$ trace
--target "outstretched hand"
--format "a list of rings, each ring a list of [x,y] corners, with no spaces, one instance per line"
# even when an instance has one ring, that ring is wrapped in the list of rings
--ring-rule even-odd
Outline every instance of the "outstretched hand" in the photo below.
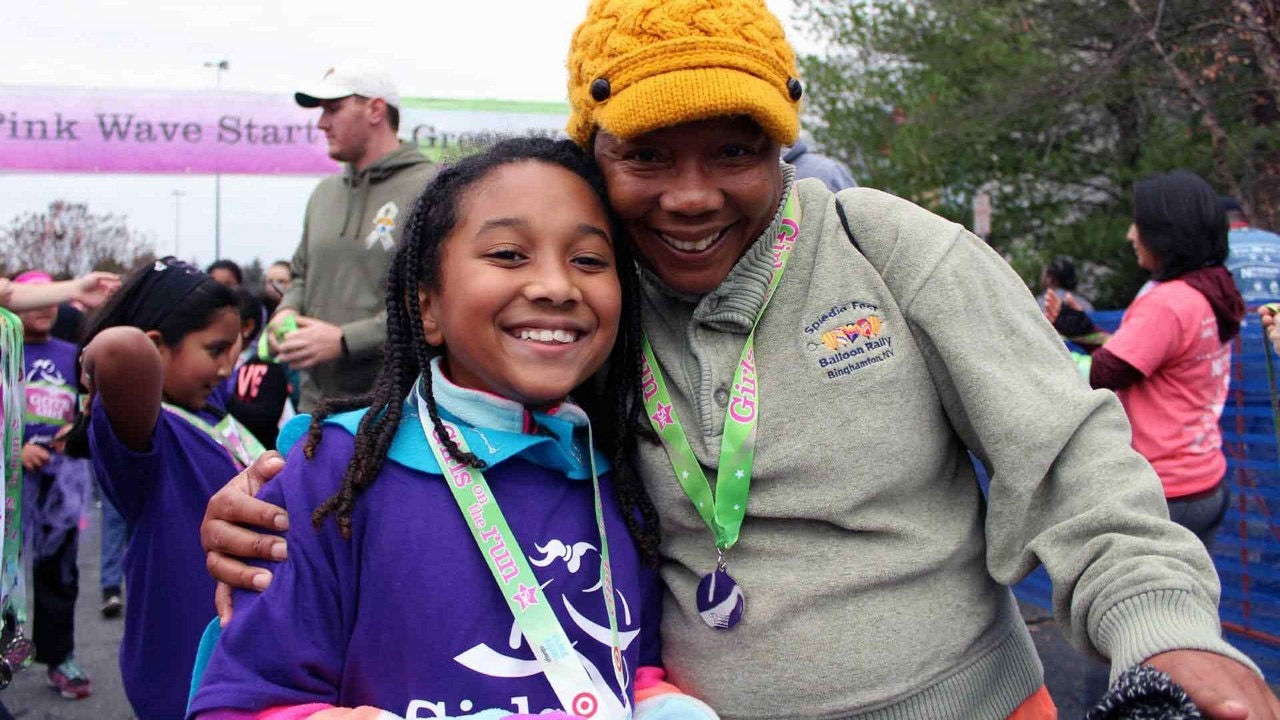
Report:
[[[1228,657],[1209,652],[1192,650],[1178,650],[1157,654],[1143,663],[1165,673],[1181,686],[1209,720],[1280,720],[1280,702],[1259,675],[1246,666]]]
[[[200,529],[201,542],[206,554],[207,569],[218,582],[214,603],[221,622],[225,626],[232,616],[231,586],[248,589],[263,590],[270,584],[273,575],[267,569],[247,565],[241,558],[253,558],[280,561],[287,557],[286,541],[277,535],[256,532],[240,525],[284,531],[288,529],[289,522],[286,510],[255,498],[261,487],[283,469],[284,463],[278,452],[270,451],[262,455],[250,466],[240,473],[210,499]]]
[[[72,299],[79,302],[89,309],[99,308],[120,287],[121,283],[119,276],[113,273],[95,271],[75,279],[75,292]]]

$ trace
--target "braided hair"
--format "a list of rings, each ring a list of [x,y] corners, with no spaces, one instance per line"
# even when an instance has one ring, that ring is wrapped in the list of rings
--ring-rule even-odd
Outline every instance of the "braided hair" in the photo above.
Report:
[[[314,411],[303,452],[311,459],[322,437],[323,419],[336,413],[369,407],[357,430],[353,457],[345,470],[341,488],[314,511],[312,519],[316,528],[331,515],[345,538],[351,538],[351,516],[357,496],[377,478],[403,416],[403,400],[420,377],[430,420],[450,456],[471,467],[482,470],[486,464],[472,453],[463,453],[444,431],[432,388],[430,361],[441,351],[426,342],[418,299],[419,288],[438,286],[443,242],[455,227],[464,193],[497,169],[510,164],[532,161],[562,167],[584,179],[608,209],[604,180],[592,158],[571,142],[529,136],[500,140],[485,151],[441,170],[419,197],[410,216],[387,279],[386,300],[387,328],[381,367],[371,392],[355,397],[324,399]],[[595,422],[602,449],[614,460],[613,487],[628,527],[645,561],[656,565],[659,540],[656,510],[633,469],[634,440],[648,429],[641,422],[639,388],[641,348],[638,277],[631,250],[614,216],[609,214],[624,308],[617,338],[604,370],[574,390],[573,396]]]

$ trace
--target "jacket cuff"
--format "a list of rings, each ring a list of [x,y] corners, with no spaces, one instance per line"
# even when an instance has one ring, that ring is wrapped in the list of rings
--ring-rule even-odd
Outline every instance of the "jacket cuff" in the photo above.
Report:
[[[1124,671],[1160,653],[1173,650],[1200,650],[1222,655],[1245,665],[1261,676],[1261,672],[1253,661],[1222,639],[1220,622],[1216,613],[1205,608],[1191,593],[1181,590],[1156,590],[1136,595],[1119,602],[1103,614],[1094,632],[1094,641],[1099,650],[1111,659],[1110,679],[1113,683]]]
[[[296,284],[290,287],[282,297],[280,302],[277,306],[276,312],[287,308],[295,310],[300,315],[305,314],[302,310],[303,293],[301,287]]]
[[[380,316],[375,318],[368,318],[341,325],[342,334],[351,358],[358,359],[371,356],[382,349],[385,338],[386,327],[384,318]]]

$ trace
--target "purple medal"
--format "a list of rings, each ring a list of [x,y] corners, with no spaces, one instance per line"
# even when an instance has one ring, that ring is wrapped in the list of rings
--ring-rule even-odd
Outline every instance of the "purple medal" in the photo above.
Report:
[[[728,574],[722,556],[715,571],[704,576],[697,588],[696,604],[700,616],[707,625],[715,629],[726,630],[734,628],[741,620],[745,611],[745,599],[740,585]]]

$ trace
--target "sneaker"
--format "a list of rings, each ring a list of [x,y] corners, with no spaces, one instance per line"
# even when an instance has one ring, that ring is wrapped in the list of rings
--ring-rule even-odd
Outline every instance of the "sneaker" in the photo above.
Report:
[[[119,616],[123,609],[123,602],[120,590],[119,588],[105,588],[102,594],[103,598],[100,610],[103,618],[114,618]]]
[[[91,695],[92,687],[90,679],[73,655],[69,655],[61,664],[48,670],[48,680],[51,686],[57,689],[62,697],[75,700],[86,698]]]

